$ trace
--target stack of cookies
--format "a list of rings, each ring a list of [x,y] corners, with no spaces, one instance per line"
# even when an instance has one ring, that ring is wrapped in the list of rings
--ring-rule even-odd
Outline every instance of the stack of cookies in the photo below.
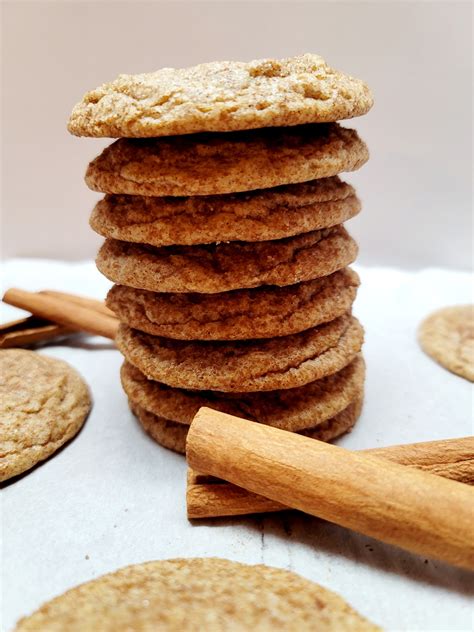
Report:
[[[201,405],[324,440],[330,440],[349,430],[361,412],[365,366],[360,352],[364,330],[350,312],[360,279],[348,266],[357,256],[357,245],[342,225],[361,210],[353,188],[339,179],[337,174],[357,169],[368,160],[368,150],[355,131],[340,126],[336,121],[367,113],[373,102],[366,84],[332,69],[317,55],[305,55],[280,61],[226,62],[205,64],[188,69],[163,69],[151,74],[124,75],[90,93],[74,109],[68,127],[74,135],[120,137],[89,165],[85,179],[90,188],[106,194],[92,212],[91,227],[106,238],[97,258],[98,269],[114,283],[106,302],[122,322],[116,341],[123,355],[122,382],[131,406],[146,431],[162,445],[183,453],[188,426]]]

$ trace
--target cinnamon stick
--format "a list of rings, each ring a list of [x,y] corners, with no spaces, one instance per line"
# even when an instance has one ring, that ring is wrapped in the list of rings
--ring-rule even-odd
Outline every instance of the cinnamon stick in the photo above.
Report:
[[[196,472],[188,467],[186,496],[187,514],[188,519],[201,519],[234,516],[281,511],[290,509],[289,507],[260,495],[251,492],[243,488],[228,482]]]
[[[416,443],[364,450],[364,453],[428,472],[446,478],[474,486],[474,436],[460,438]]]
[[[72,332],[72,329],[66,327],[34,316],[23,318],[0,325],[0,349],[30,345],[49,340],[57,337],[66,335]]]
[[[111,317],[116,318],[115,313],[105,305],[103,301],[69,293],[61,292],[54,290],[43,290],[38,293],[40,294],[67,300],[78,305],[92,309]]]
[[[427,471],[440,476],[468,484],[474,485],[474,437],[462,438],[400,445],[361,451],[368,454]],[[280,511],[290,508],[214,477],[197,473],[189,468],[187,480],[187,514],[190,519],[208,518]]]
[[[222,479],[281,504],[327,520],[413,552],[474,570],[474,490],[469,486],[365,453],[356,452],[261,424],[248,421],[206,408],[200,408],[191,425],[187,440],[187,457],[190,468]]]
[[[67,299],[61,297],[29,292],[20,289],[12,288],[5,293],[3,301],[11,305],[23,309],[48,320],[76,329],[111,339],[115,338],[119,323],[117,319],[93,309],[74,303]]]

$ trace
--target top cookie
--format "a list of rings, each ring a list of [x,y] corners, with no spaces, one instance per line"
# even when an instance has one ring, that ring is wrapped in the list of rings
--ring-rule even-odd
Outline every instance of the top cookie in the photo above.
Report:
[[[16,632],[38,631],[59,632],[75,632],[106,631],[177,632],[258,631],[278,630],[282,631],[357,632],[371,632],[379,629],[357,613],[338,595],[290,571],[260,565],[251,566],[216,558],[191,558],[149,562],[126,567],[78,586],[48,602],[30,616],[21,620],[15,628]]]
[[[193,133],[205,131],[231,131],[324,122],[332,122],[365,114],[372,107],[373,100],[369,89],[364,82],[330,68],[321,57],[312,53],[281,60],[264,59],[247,62],[214,62],[183,69],[164,68],[152,73],[133,75],[121,75],[111,83],[107,83],[86,94],[81,102],[74,107],[68,125],[69,132],[78,136],[105,137],[152,137]]]

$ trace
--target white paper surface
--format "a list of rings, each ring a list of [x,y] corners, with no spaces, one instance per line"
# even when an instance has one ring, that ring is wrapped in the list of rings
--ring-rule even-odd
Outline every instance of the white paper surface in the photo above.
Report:
[[[128,564],[173,557],[218,556],[249,563],[260,563],[289,568],[338,592],[361,613],[388,630],[472,630],[473,575],[438,562],[426,560],[320,520],[299,513],[189,523],[185,511],[185,459],[157,445],[145,435],[129,411],[119,381],[120,355],[109,341],[96,337],[75,337],[65,344],[44,346],[40,352],[67,360],[81,372],[93,390],[94,408],[81,433],[58,454],[2,489],[2,569],[4,630],[10,630],[18,618],[36,609],[40,604],[71,587]],[[472,435],[472,385],[446,371],[423,354],[416,343],[416,327],[425,315],[438,307],[472,301],[469,274],[435,269],[412,273],[389,269],[357,268],[363,279],[354,311],[366,328],[365,358],[368,366],[365,409],[353,432],[339,442],[351,449]],[[77,264],[15,259],[3,265],[2,283],[6,287],[16,286],[26,289],[57,289],[102,298],[109,284],[90,263]],[[3,305],[2,322],[18,316],[21,312]]]

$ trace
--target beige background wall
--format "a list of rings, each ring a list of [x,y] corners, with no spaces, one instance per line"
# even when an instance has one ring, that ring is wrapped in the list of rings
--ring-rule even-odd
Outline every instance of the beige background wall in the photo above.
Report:
[[[268,56],[284,57],[306,51],[320,52],[334,66],[367,80],[375,92],[376,104],[369,116],[347,123],[356,126],[371,148],[372,160],[362,171],[347,178],[357,186],[364,205],[363,214],[349,225],[361,244],[360,262],[416,267],[440,265],[468,268],[471,260],[471,107],[472,6],[470,2],[166,2],[39,2],[3,1],[2,39],[3,179],[2,209],[3,257],[26,256],[72,259],[92,258],[100,241],[88,227],[88,215],[97,195],[88,191],[81,179],[87,163],[108,141],[72,138],[64,129],[70,109],[84,92],[122,72],[150,71],[165,65],[179,66],[217,59],[249,59]]]

